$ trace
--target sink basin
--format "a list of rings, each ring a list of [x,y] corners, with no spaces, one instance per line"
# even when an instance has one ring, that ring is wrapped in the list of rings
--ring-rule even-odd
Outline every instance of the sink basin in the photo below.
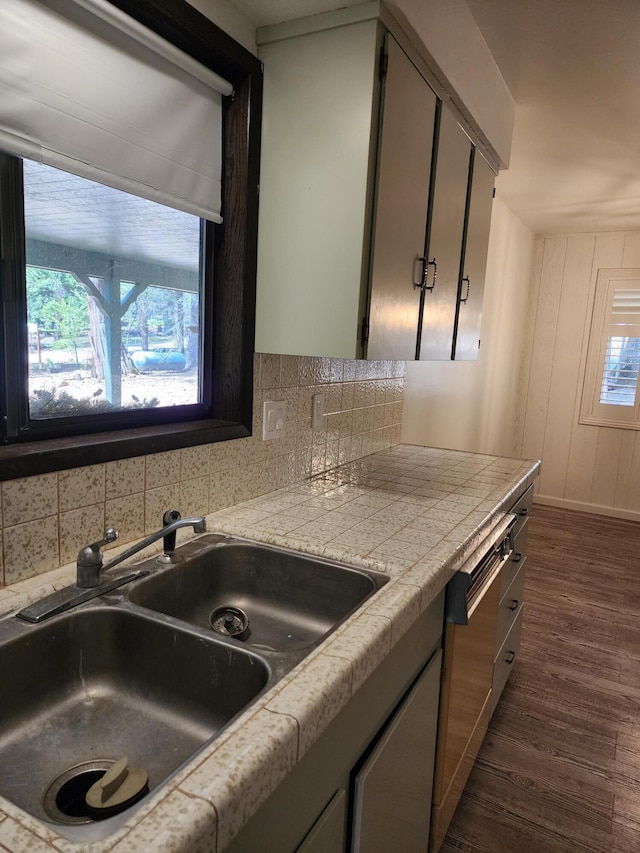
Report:
[[[37,626],[27,626],[11,617],[0,622],[0,793],[37,818],[64,824],[86,823],[86,815],[67,813],[79,810],[66,778],[79,785],[80,775],[103,762],[99,777],[109,764],[127,755],[130,765],[147,771],[150,791],[159,785],[257,696],[271,678],[269,666],[250,651],[207,637],[185,626],[182,631],[160,617],[96,603]],[[48,788],[61,788],[60,779],[67,794],[46,797]],[[127,819],[125,815],[101,823]],[[66,828],[73,833],[85,826]]]
[[[173,564],[160,567],[155,559],[143,564],[150,574],[127,587],[105,588],[105,595],[35,625],[11,616],[0,620],[0,794],[40,820],[55,824],[57,831],[76,842],[104,839],[128,818],[126,808],[146,795],[146,788],[126,803],[123,812],[99,820],[86,808],[85,793],[115,762],[126,756],[130,766],[148,773],[148,791],[156,789],[261,693],[289,670],[389,579],[385,574],[351,569],[325,560],[214,533],[189,542],[176,551]],[[248,627],[229,636],[229,612],[248,617]],[[220,609],[226,615],[222,621],[214,616]]]
[[[241,609],[249,619],[248,631],[236,638],[257,650],[283,652],[307,649],[322,639],[388,580],[385,575],[360,571],[297,553],[242,540],[222,539],[214,535],[200,537],[195,551],[170,568],[146,577],[127,590],[127,596],[132,603],[179,619],[198,627],[211,630],[213,614],[228,608]],[[183,554],[189,553],[190,542],[184,548]]]

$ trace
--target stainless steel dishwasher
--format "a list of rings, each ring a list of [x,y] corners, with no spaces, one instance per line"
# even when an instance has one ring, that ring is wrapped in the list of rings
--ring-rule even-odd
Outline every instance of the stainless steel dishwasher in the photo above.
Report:
[[[440,847],[485,734],[490,716],[494,654],[500,592],[500,572],[513,550],[511,530],[516,521],[514,515],[505,515],[448,584],[445,608],[444,654],[434,788],[430,851],[434,853]]]

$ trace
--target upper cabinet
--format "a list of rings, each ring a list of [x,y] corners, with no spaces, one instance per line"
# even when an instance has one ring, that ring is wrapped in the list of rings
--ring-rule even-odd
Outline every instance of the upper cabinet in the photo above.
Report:
[[[388,35],[386,47],[386,68],[376,187],[368,315],[362,323],[368,358],[411,360],[416,357],[416,346],[420,315],[425,231],[428,209],[432,153],[437,101],[435,94],[393,38]]]
[[[428,220],[425,257],[430,268],[425,273],[418,354],[420,360],[475,360],[478,356],[482,308],[495,175],[492,169],[457,122],[453,114],[444,103],[439,103],[440,111],[436,136],[433,175],[433,199]]]
[[[452,112],[433,92],[420,59],[415,57],[401,31],[388,32],[391,19],[372,17],[369,5],[259,30],[260,57],[264,64],[264,89],[257,284],[256,351],[288,354],[377,359],[443,359],[476,357],[481,303],[480,287],[471,286],[467,295],[462,251],[481,242],[479,225],[473,238],[466,237],[465,223],[475,221],[481,189],[468,191],[475,148]],[[473,278],[483,279],[474,260]]]
[[[426,253],[427,268],[422,293],[422,309],[419,333],[418,356],[421,360],[446,360],[452,357],[453,337],[458,297],[461,256],[463,241],[470,159],[472,147],[470,140],[445,104],[440,103],[438,125],[433,162],[433,197],[427,222]]]
[[[476,148],[472,153],[471,173],[467,206],[467,218],[458,298],[453,357],[458,360],[473,360],[477,358],[480,345],[479,335],[481,320],[490,226],[495,178],[494,171]]]

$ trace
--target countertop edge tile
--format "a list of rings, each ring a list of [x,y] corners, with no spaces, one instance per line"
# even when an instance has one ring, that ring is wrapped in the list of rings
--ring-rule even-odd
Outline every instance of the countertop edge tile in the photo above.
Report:
[[[281,714],[286,714],[294,718],[299,725],[298,762],[328,725],[346,705],[352,696],[352,667],[350,662],[321,652],[267,704],[267,710]]]
[[[383,588],[387,594],[383,596],[376,596],[365,610],[365,614],[385,617],[391,620],[391,646],[394,646],[420,616],[421,608],[422,591],[419,585],[406,582],[402,579],[397,581],[389,589]]]
[[[182,791],[205,799],[213,805],[218,815],[218,850],[223,849],[296,764],[298,749],[298,726],[295,718],[261,709],[242,729],[236,732],[223,744],[180,785]]]
[[[4,849],[10,850],[14,853],[51,853],[52,848],[49,843],[26,828],[23,824],[12,817],[6,816],[0,823],[0,846]]]
[[[60,838],[59,834],[50,827],[32,817],[11,802],[0,796],[0,812],[6,818],[14,820],[22,825],[26,830],[45,842],[52,844]]]
[[[334,632],[327,640],[323,652],[328,656],[342,658],[348,661],[353,668],[352,696],[391,650],[392,621],[390,617],[374,615],[365,613],[352,617],[340,630]]]
[[[129,853],[133,850],[160,850],[164,853],[181,853],[188,844],[189,853],[209,853],[217,848],[217,814],[214,806],[203,798],[175,789],[128,832],[112,849],[114,853]]]

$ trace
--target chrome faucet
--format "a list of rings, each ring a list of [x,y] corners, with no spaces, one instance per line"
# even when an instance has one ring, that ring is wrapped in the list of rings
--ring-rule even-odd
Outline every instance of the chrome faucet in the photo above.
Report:
[[[195,533],[204,533],[206,529],[206,522],[204,517],[182,518],[177,510],[168,510],[163,517],[163,527],[119,554],[107,563],[103,565],[103,558],[102,547],[118,539],[118,532],[112,527],[108,527],[105,531],[104,538],[81,549],[78,554],[77,561],[77,573],[76,586],[82,589],[91,589],[99,586],[102,574],[162,538],[164,539],[164,557],[169,560],[175,548],[176,532],[179,528],[191,526]]]
[[[139,568],[127,573],[118,573],[113,577],[101,580],[102,574],[161,538],[164,538],[164,557],[160,556],[158,560],[170,561],[175,548],[176,532],[180,527],[192,526],[196,533],[206,532],[206,523],[204,517],[181,519],[180,513],[175,510],[169,510],[163,515],[163,528],[148,536],[103,565],[102,547],[118,539],[118,532],[111,526],[105,531],[104,538],[80,550],[77,561],[77,577],[76,584],[56,591],[42,599],[31,604],[17,613],[17,617],[31,623],[38,623],[120,587],[149,573],[149,569]]]

